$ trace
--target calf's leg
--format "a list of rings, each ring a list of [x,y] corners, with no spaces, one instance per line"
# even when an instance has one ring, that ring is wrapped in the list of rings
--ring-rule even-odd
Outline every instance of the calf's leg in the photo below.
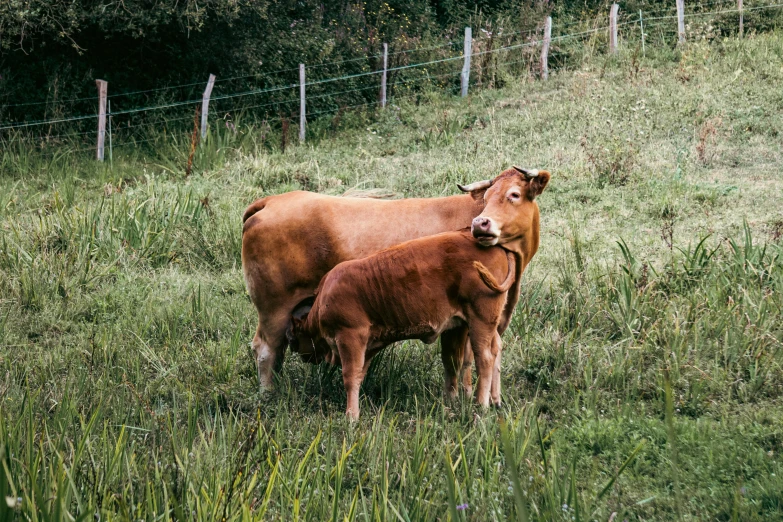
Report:
[[[476,400],[482,407],[489,407],[490,391],[495,362],[495,357],[492,353],[492,346],[494,337],[497,333],[494,325],[476,321],[470,324],[469,338],[475,359],[478,376],[478,380],[476,392]]]
[[[365,356],[367,345],[367,338],[355,332],[338,334],[336,341],[339,354],[342,365],[342,372],[344,385],[347,397],[346,415],[351,419],[355,420],[359,418],[359,392],[362,381],[366,372],[365,360]]]
[[[501,406],[501,393],[500,372],[502,348],[502,341],[499,334],[497,332],[492,342],[492,352],[495,356],[490,394],[493,405],[497,406]]]
[[[444,398],[448,400],[456,399],[458,392],[457,381],[463,362],[464,352],[468,331],[467,326],[459,326],[441,333],[441,355],[444,366],[445,381],[444,384]]]
[[[474,358],[470,340],[466,339],[463,348],[462,374],[461,379],[462,388],[465,396],[471,396],[473,391],[472,382],[472,374]]]

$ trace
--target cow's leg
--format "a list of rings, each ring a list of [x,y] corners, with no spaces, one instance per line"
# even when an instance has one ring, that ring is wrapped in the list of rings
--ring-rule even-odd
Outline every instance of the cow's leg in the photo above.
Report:
[[[252,342],[256,363],[260,387],[262,391],[268,391],[273,389],[273,372],[279,372],[282,366],[288,341],[285,334],[290,318],[290,313],[287,307],[284,311],[263,319],[259,318],[259,325],[255,336]]]
[[[463,391],[466,396],[471,396],[473,391],[472,382],[472,374],[474,358],[472,349],[469,338],[467,339],[463,347],[462,376],[461,382]]]
[[[441,333],[441,355],[444,366],[445,379],[444,386],[444,398],[448,400],[456,399],[458,392],[458,378],[463,362],[463,353],[466,344],[468,331],[467,326],[459,326]]]
[[[495,357],[492,352],[493,339],[497,333],[493,325],[489,325],[479,321],[473,321],[470,325],[469,337],[476,363],[478,378],[476,393],[476,401],[482,406],[489,407],[490,390],[495,361]]]
[[[342,372],[344,385],[347,397],[347,402],[346,415],[351,419],[355,420],[359,418],[359,392],[361,384],[367,368],[365,365],[365,356],[367,345],[367,340],[366,336],[361,335],[356,332],[347,332],[338,335],[336,339],[338,350],[342,365]]]
[[[502,349],[502,341],[499,334],[496,332],[492,345],[492,351],[495,355],[495,359],[490,394],[493,405],[497,406],[501,406],[501,390],[500,373]]]

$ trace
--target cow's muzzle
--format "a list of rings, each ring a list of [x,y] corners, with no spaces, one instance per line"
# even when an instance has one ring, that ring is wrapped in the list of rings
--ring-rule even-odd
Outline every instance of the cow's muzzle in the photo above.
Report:
[[[499,238],[499,234],[493,221],[489,218],[478,216],[472,220],[471,232],[474,238],[483,246],[490,246],[496,244]]]

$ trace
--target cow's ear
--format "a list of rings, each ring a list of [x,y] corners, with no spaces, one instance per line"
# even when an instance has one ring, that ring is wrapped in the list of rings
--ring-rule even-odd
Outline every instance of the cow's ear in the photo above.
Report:
[[[550,179],[550,172],[541,169],[535,177],[529,179],[528,194],[531,200],[533,200],[544,191]]]
[[[482,189],[477,189],[473,190],[469,193],[474,200],[475,201],[483,201],[485,194],[488,189],[489,188],[480,188]]]
[[[468,185],[457,185],[460,190],[465,193],[469,193],[474,200],[478,200],[483,199],[484,195],[486,191],[492,184],[492,180],[484,180],[472,183]]]

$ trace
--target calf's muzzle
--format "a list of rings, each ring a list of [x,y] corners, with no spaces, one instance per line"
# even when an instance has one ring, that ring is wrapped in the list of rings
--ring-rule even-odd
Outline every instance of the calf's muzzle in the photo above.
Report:
[[[479,216],[473,219],[471,227],[471,232],[474,238],[476,238],[481,245],[492,245],[497,242],[499,235],[495,229],[493,221],[490,218]]]

